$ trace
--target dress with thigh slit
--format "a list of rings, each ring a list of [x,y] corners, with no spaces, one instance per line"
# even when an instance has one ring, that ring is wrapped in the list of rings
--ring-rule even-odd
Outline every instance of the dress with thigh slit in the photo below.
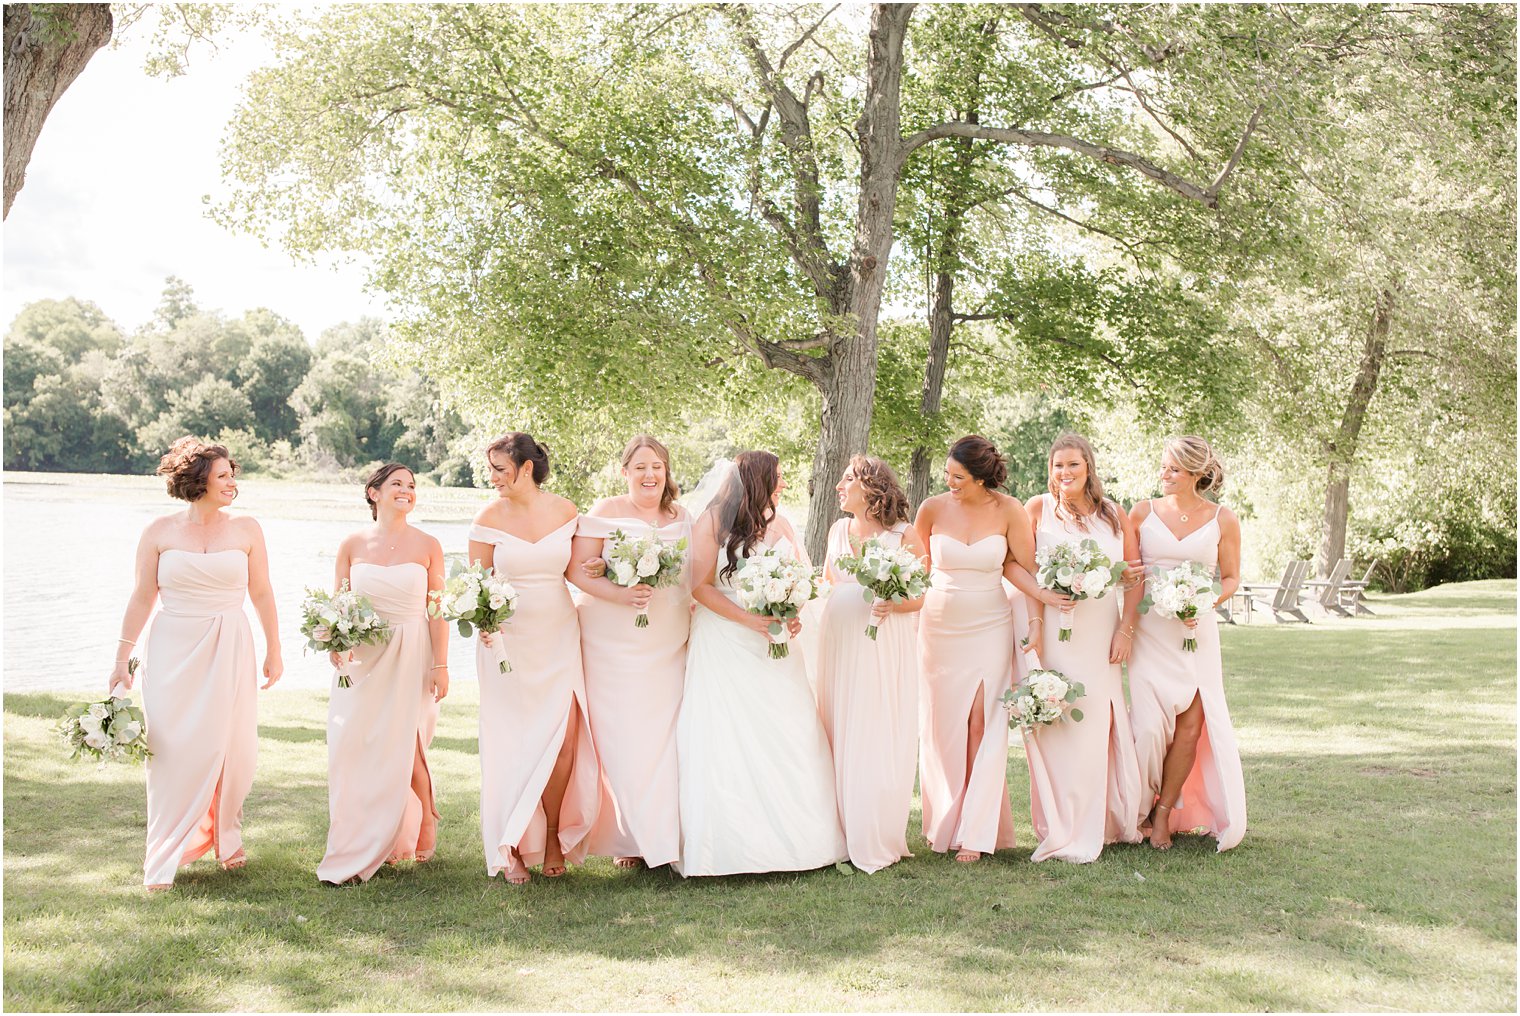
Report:
[[[316,874],[324,882],[341,883],[355,877],[367,881],[387,861],[430,858],[436,842],[437,813],[426,753],[436,728],[439,710],[429,688],[432,647],[427,616],[427,568],[416,561],[384,566],[359,561],[351,567],[351,590],[367,599],[388,625],[390,636],[385,644],[358,646],[347,669],[352,686],[339,687],[336,673],[331,684],[328,716],[329,824],[326,852]]]
[[[528,867],[543,863],[550,821],[540,802],[566,737],[573,709],[579,712],[569,780],[555,823],[559,843],[567,863],[579,863],[586,856],[588,836],[598,815],[600,772],[587,717],[577,612],[564,577],[571,553],[571,542],[578,520],[574,518],[534,543],[477,523],[470,528],[470,541],[494,544],[493,568],[512,583],[518,594],[517,610],[490,647],[477,640],[477,671],[480,685],[479,744],[481,771],[481,822],[488,874],[525,874]],[[511,671],[501,672],[501,660],[509,660]]]
[[[1030,772],[1032,822],[1038,843],[1031,858],[1037,862],[1052,858],[1077,863],[1096,861],[1106,843],[1140,841],[1136,813],[1141,797],[1138,764],[1124,700],[1120,665],[1109,663],[1112,640],[1120,618],[1124,590],[1116,584],[1101,598],[1080,600],[1074,605],[1070,641],[1058,641],[1060,609],[1045,605],[1041,664],[1084,686],[1084,694],[1072,705],[1083,713],[1082,721],[1063,720],[1022,733]],[[1043,496],[1037,539],[1039,549],[1092,538],[1114,563],[1123,559],[1123,538],[1098,517],[1088,517],[1085,530],[1071,518],[1057,518],[1051,497]]]
[[[1202,703],[1204,719],[1194,764],[1184,783],[1179,803],[1170,812],[1170,830],[1176,832],[1201,828],[1216,838],[1220,852],[1238,845],[1246,829],[1246,799],[1239,749],[1224,694],[1218,620],[1214,610],[1201,610],[1197,618],[1196,652],[1182,649],[1188,631],[1180,620],[1149,612],[1141,616],[1129,669],[1132,725],[1142,783],[1139,817],[1144,819],[1160,791],[1163,763],[1172,741],[1177,718],[1197,697]],[[1179,540],[1152,509],[1139,528],[1141,555],[1146,567],[1172,568],[1188,560],[1213,568],[1217,565],[1220,534],[1217,508],[1213,517],[1200,528]]]
[[[921,613],[918,647],[920,670],[920,786],[924,835],[934,851],[964,850],[985,853],[1014,846],[1014,830],[1006,783],[1008,741],[1006,712],[1000,699],[1012,681],[1014,638],[1010,605],[1001,577],[1008,546],[1004,534],[992,534],[968,545],[944,533],[929,536],[932,560],[931,586]],[[968,725],[972,710],[979,702],[985,733],[968,767]]]

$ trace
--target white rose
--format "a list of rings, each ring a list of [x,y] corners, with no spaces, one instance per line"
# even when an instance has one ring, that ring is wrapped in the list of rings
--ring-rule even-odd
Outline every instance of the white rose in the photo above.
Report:
[[[1056,583],[1060,585],[1069,587],[1076,573],[1074,569],[1068,565],[1063,565],[1055,570],[1055,575]]]
[[[773,578],[765,581],[763,591],[765,600],[772,603],[784,602],[788,595],[787,583],[779,578]]]
[[[102,730],[102,719],[89,713],[85,713],[78,718],[78,725],[81,730],[87,734],[98,733]]]
[[[103,703],[94,703],[89,706],[88,715],[97,720],[105,720],[109,715],[109,708]]]
[[[85,738],[85,744],[92,748],[99,749],[105,749],[110,743],[108,736],[102,731],[98,729],[87,734]]]
[[[658,549],[651,549],[640,558],[637,565],[637,572],[640,577],[654,576],[658,572],[660,564]]]
[[[501,609],[505,603],[505,598],[498,595],[492,595],[488,601],[488,606],[490,610],[495,611]]]
[[[118,739],[123,743],[129,742],[142,734],[142,726],[138,721],[132,720],[123,725],[118,732]]]
[[[794,606],[799,608],[805,605],[810,599],[810,587],[806,584],[800,584],[793,589],[788,601]]]
[[[1084,586],[1090,595],[1095,595],[1105,590],[1111,581],[1111,572],[1102,568],[1094,568],[1086,573],[1084,580]]]
[[[633,565],[626,561],[619,560],[614,565],[614,572],[617,584],[624,586],[629,586],[634,584],[635,574],[635,570]]]

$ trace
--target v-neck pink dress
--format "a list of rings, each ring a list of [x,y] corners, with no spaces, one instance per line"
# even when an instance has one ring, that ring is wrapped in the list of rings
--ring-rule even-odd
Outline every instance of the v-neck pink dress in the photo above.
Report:
[[[1160,790],[1163,763],[1175,731],[1176,717],[1198,697],[1205,716],[1194,765],[1184,784],[1180,803],[1169,813],[1172,832],[1202,828],[1217,839],[1220,852],[1239,844],[1246,829],[1246,798],[1239,749],[1224,694],[1218,620],[1213,609],[1198,614],[1195,652],[1182,649],[1187,630],[1180,620],[1149,612],[1140,618],[1129,669],[1132,724],[1142,781],[1139,820],[1147,815]],[[1201,527],[1179,540],[1152,509],[1139,528],[1141,554],[1145,567],[1171,568],[1189,560],[1211,567],[1217,566],[1219,539],[1218,513]]]
[[[833,754],[836,796],[851,863],[866,872],[875,872],[911,855],[906,840],[918,751],[918,676],[916,614],[890,613],[883,619],[874,642],[864,631],[872,621],[871,605],[855,577],[839,571],[834,562],[851,553],[848,517],[833,524],[827,544],[827,576],[834,587],[823,607],[816,680],[818,708]],[[907,525],[899,524],[878,537],[887,548],[899,547]]]
[[[480,685],[479,742],[481,769],[481,822],[488,874],[521,873],[543,861],[548,828],[554,824],[567,863],[579,863],[586,856],[588,835],[596,819],[599,802],[599,767],[588,724],[577,612],[564,577],[577,521],[575,517],[534,543],[478,523],[470,528],[469,540],[494,545],[493,568],[511,581],[519,595],[517,610],[490,648],[477,640],[477,671]],[[546,817],[540,801],[568,731],[572,708],[580,711],[570,777],[558,817]],[[502,674],[499,663],[505,657],[513,669]]]
[[[1121,614],[1123,587],[1113,587],[1102,598],[1078,600],[1074,608],[1071,640],[1058,641],[1059,609],[1046,606],[1041,664],[1084,686],[1084,695],[1073,704],[1084,713],[1082,721],[1068,720],[1022,732],[1030,773],[1032,822],[1038,842],[1031,860],[1056,859],[1083,864],[1097,859],[1106,843],[1140,841],[1136,815],[1141,796],[1138,766],[1124,698],[1120,665],[1109,663],[1111,645]],[[1115,563],[1123,559],[1123,538],[1098,517],[1088,519],[1084,530],[1073,519],[1057,518],[1051,496],[1044,495],[1041,504],[1036,546],[1042,549],[1092,538]]]

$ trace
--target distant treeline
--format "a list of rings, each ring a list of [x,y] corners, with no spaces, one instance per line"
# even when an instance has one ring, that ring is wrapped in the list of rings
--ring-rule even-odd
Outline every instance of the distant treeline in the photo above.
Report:
[[[312,345],[295,325],[268,309],[254,309],[233,320],[197,306],[189,285],[171,277],[152,321],[129,337],[94,304],[76,299],[38,301],[23,308],[4,337],[4,466],[12,470],[133,473],[150,470],[174,438],[190,433],[226,443],[246,472],[335,475],[379,461],[402,459],[444,484],[471,483],[468,429],[460,416],[442,405],[436,384],[416,370],[395,365],[389,356],[386,326],[370,318],[329,328]]]

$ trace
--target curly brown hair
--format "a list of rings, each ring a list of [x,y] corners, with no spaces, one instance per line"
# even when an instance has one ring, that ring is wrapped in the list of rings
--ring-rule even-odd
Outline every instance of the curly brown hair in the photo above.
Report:
[[[888,528],[908,520],[908,500],[893,470],[885,461],[877,457],[858,454],[850,458],[850,467],[861,484],[866,504],[866,514]]]
[[[212,469],[217,461],[226,458],[236,476],[238,465],[225,446],[204,442],[194,436],[184,436],[173,443],[167,453],[162,457],[155,473],[165,477],[168,495],[189,502],[197,501],[206,494]]]

